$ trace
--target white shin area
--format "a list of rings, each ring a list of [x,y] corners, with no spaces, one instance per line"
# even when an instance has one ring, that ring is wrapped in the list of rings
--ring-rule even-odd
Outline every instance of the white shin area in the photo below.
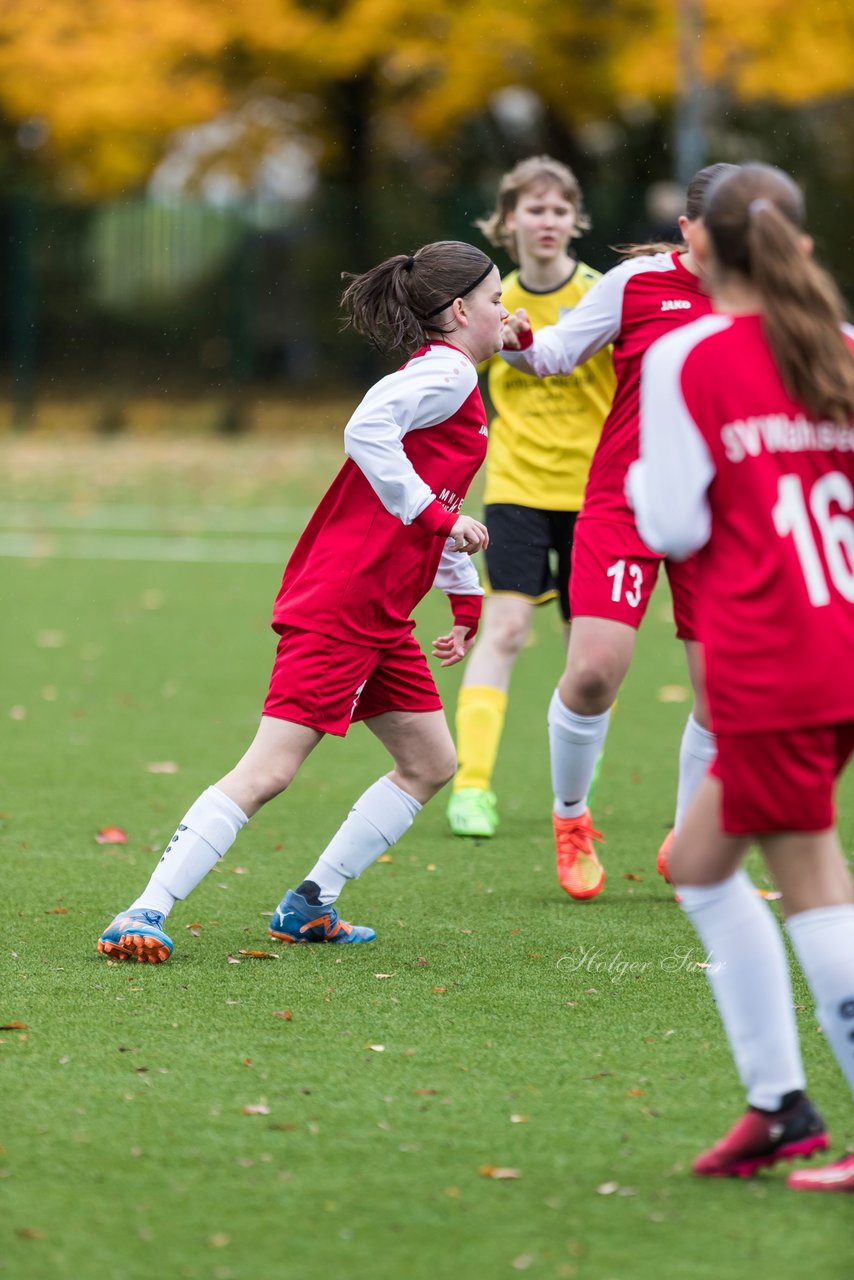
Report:
[[[678,782],[675,821],[675,829],[678,829],[694,795],[707,772],[717,753],[717,745],[714,733],[702,727],[697,721],[692,711],[688,718],[683,733],[680,746]]]
[[[707,972],[738,1071],[750,1105],[772,1111],[779,1108],[784,1096],[805,1086],[793,1005],[790,975],[783,939],[770,908],[756,893],[746,872],[740,871],[728,879],[713,885],[680,886],[681,902],[706,950]]]
[[[373,784],[356,802],[345,820],[305,878],[319,885],[321,904],[329,905],[336,900],[347,880],[358,878],[364,870],[402,837],[412,824],[422,805],[386,776]]]
[[[611,709],[594,716],[579,715],[567,708],[556,689],[550,703],[548,715],[551,773],[554,796],[554,813],[563,818],[577,817],[585,811],[597,761],[607,736]]]
[[[836,1058],[851,1089],[854,1094],[854,904],[840,904],[802,912],[790,917],[786,926],[805,976],[816,1001],[816,1012],[828,1043]]]
[[[137,908],[155,910],[168,914],[176,900],[186,898],[225,854],[248,819],[244,811],[223,792],[212,785],[196,800],[182,820],[160,860],[146,888],[130,909]]]

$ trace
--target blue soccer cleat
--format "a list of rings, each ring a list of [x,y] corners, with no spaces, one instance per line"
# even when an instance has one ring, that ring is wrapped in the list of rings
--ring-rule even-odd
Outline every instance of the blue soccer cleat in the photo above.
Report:
[[[341,919],[334,907],[309,902],[297,892],[290,889],[270,920],[269,931],[273,937],[286,943],[325,943],[342,944],[372,942],[377,935],[370,927],[354,925]]]
[[[99,951],[112,959],[123,960],[136,960],[140,963],[155,964],[165,962],[173,952],[173,943],[163,930],[165,919],[163,914],[154,910],[134,909],[117,915],[100,937],[97,946]]]

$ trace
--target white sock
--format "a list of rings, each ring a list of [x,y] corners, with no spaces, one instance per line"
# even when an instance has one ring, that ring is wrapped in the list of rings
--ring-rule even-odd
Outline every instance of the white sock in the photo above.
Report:
[[[799,960],[816,1002],[818,1018],[830,1046],[850,1087],[854,1093],[854,905],[845,904],[808,910],[790,917],[786,925]]]
[[[606,739],[610,715],[610,709],[598,715],[590,716],[578,715],[567,708],[555,689],[549,706],[548,721],[552,783],[554,794],[554,813],[563,818],[577,817],[584,812],[597,760]]]
[[[356,802],[345,820],[305,879],[319,885],[321,904],[329,905],[336,900],[347,880],[355,879],[409,829],[422,806],[388,777],[383,777],[373,784]]]
[[[806,1087],[797,1034],[789,970],[782,937],[769,907],[756,893],[747,875],[741,870],[727,880],[713,885],[678,885],[682,906],[690,918],[707,952],[709,980],[749,1104],[767,1110],[777,1110],[786,1094]]]
[[[176,900],[185,898],[228,850],[239,832],[248,820],[246,813],[223,792],[211,785],[191,806],[168,845],[145,890],[129,909],[152,909],[168,915]]]
[[[700,725],[692,712],[689,716],[682,735],[679,758],[679,770],[675,822],[675,829],[679,829],[685,813],[696,791],[716,756],[716,739],[714,734]]]

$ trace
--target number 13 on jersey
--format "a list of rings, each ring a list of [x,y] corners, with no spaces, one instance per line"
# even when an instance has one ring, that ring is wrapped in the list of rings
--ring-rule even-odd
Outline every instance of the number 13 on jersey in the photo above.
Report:
[[[827,606],[831,602],[830,585],[848,602],[854,602],[854,522],[847,513],[854,509],[854,490],[848,478],[842,472],[830,472],[814,482],[807,498],[800,475],[794,474],[780,476],[777,502],[772,512],[776,532],[783,538],[791,535],[797,553],[811,604],[816,607]],[[810,512],[820,535],[821,548],[814,536]],[[832,503],[839,509],[831,515]]]
[[[611,598],[613,602],[619,602],[623,597],[625,587],[625,593],[624,597],[629,607],[636,608],[640,605],[642,599],[643,577],[642,569],[636,564],[620,559],[610,566],[607,571],[607,577],[613,579]]]

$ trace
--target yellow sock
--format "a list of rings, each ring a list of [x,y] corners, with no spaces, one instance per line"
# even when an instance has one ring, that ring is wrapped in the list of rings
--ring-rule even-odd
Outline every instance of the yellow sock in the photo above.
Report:
[[[488,686],[468,686],[460,689],[457,702],[456,721],[457,749],[459,768],[453,784],[454,792],[466,788],[489,789],[503,729],[508,695],[499,689]]]

